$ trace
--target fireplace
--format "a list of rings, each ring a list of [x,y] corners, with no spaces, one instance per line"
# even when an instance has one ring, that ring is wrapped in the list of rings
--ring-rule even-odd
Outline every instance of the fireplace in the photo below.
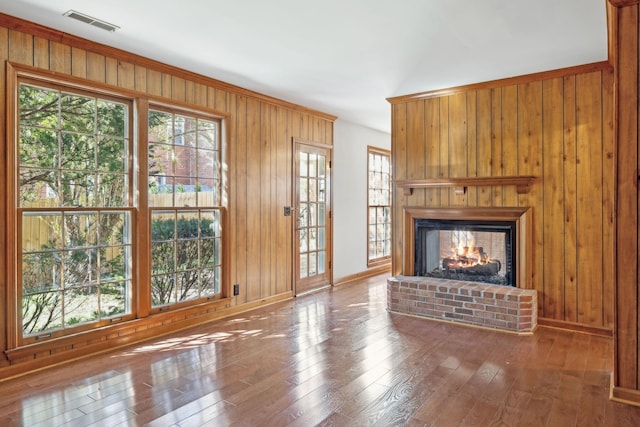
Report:
[[[515,256],[517,231],[515,221],[500,221],[416,218],[414,222],[415,249],[414,275],[485,283],[510,286],[515,286],[516,268]]]
[[[430,208],[404,207],[403,225],[402,270],[400,275],[388,279],[387,302],[390,311],[448,321],[457,322],[525,334],[533,333],[537,325],[537,292],[532,287],[532,213],[530,208]]]
[[[531,208],[505,208],[501,207],[477,208],[428,208],[406,207],[404,211],[404,242],[402,274],[406,276],[420,276],[525,288],[531,288],[532,247]]]

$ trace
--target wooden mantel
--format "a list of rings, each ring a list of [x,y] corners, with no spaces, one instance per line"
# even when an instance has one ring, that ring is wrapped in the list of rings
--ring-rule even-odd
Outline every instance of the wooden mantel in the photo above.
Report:
[[[496,176],[492,177],[468,177],[446,178],[423,179],[411,180],[399,180],[395,181],[396,187],[404,189],[404,194],[408,196],[413,193],[413,189],[426,188],[454,187],[456,194],[464,194],[468,186],[486,186],[515,185],[517,193],[524,194],[529,192],[532,184],[537,178],[534,176]]]

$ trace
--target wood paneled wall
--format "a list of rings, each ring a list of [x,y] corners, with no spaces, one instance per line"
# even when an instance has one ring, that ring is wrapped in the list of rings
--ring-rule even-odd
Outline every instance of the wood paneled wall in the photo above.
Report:
[[[640,124],[638,103],[639,99],[640,64],[638,53],[640,42],[640,8],[637,0],[612,0],[608,10],[611,57],[616,69],[616,102],[615,106],[617,129],[617,188],[616,225],[617,225],[615,306],[616,310],[614,371],[612,389],[612,395],[614,399],[640,405],[640,352],[638,345],[640,338],[640,285],[638,271],[639,263],[638,240],[639,198],[638,187],[640,156],[640,137],[638,131]]]
[[[469,187],[466,194],[458,195],[451,189],[415,189],[409,197],[400,190],[394,192],[393,274],[400,274],[402,262],[402,210],[404,206],[432,207],[463,206],[488,206],[533,207],[534,226],[533,286],[538,292],[540,322],[610,332],[614,324],[614,250],[615,242],[614,213],[615,171],[614,167],[613,70],[606,62],[431,93],[392,98],[392,153],[394,180],[456,177],[538,176],[529,194],[518,194],[515,186]]]
[[[4,15],[0,14],[0,129],[5,129],[5,62],[9,61],[124,89],[140,94],[178,102],[184,105],[218,112],[225,115],[226,159],[228,226],[225,230],[230,283],[240,284],[240,296],[229,299],[223,306],[201,307],[196,311],[176,314],[163,314],[161,319],[143,323],[93,339],[106,341],[98,346],[85,342],[71,344],[38,355],[42,360],[34,361],[34,355],[26,354],[24,367],[10,366],[5,357],[0,357],[0,378],[102,349],[165,333],[171,329],[222,316],[227,312],[235,312],[292,296],[292,217],[283,217],[282,208],[292,203],[292,161],[293,137],[328,145],[333,144],[333,116],[308,109],[105,46],[96,44]],[[6,350],[6,287],[11,285],[5,279],[6,253],[2,243],[0,253],[0,350]],[[0,197],[0,243],[7,239],[5,197]],[[0,154],[0,164],[5,165],[5,134],[2,130]],[[74,344],[84,349],[74,351]],[[114,335],[119,338],[106,343]]]

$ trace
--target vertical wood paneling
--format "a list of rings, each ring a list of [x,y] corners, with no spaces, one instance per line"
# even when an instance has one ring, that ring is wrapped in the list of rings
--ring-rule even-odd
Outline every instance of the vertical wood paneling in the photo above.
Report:
[[[493,130],[493,114],[492,102],[494,90],[485,89],[478,91],[477,96],[477,157],[477,166],[476,168],[477,176],[482,177],[492,176],[492,145],[494,137]],[[491,206],[492,200],[492,187],[483,186],[478,188],[478,206],[482,206],[486,207]]]
[[[132,63],[124,61],[118,61],[117,66],[117,76],[118,86],[126,89],[135,89],[135,67]]]
[[[603,324],[614,325],[615,321],[614,315],[615,311],[614,305],[616,265],[615,246],[615,192],[608,189],[616,188],[615,179],[616,166],[615,161],[616,139],[614,126],[615,122],[614,109],[614,71],[603,72],[603,82],[602,86],[603,98],[603,153],[602,157],[603,179],[603,227],[603,293],[604,297],[603,302],[604,315]]]
[[[26,65],[33,65],[33,36],[25,33],[13,30],[9,30],[9,59],[10,61]]]
[[[72,74],[76,77],[83,78],[87,78],[87,61],[86,50],[73,47],[71,53],[72,59]]]
[[[229,215],[228,214],[227,253],[230,259],[226,260],[232,285],[237,283],[244,287],[246,282],[246,273],[244,259],[239,259],[239,235],[238,214],[239,210],[238,201],[240,195],[246,198],[246,188],[241,186],[238,177],[240,166],[239,154],[240,142],[239,130],[241,126],[239,122],[244,119],[237,115],[239,111],[238,98],[235,94],[220,94],[216,91],[216,106],[231,113],[225,122],[227,143],[224,163],[228,165],[227,180],[224,185],[225,193],[228,198],[227,204]]]
[[[208,99],[209,92],[208,87],[202,84],[196,83],[193,90],[194,92],[194,104],[201,107],[205,107],[209,106]]]
[[[449,121],[448,125],[449,129],[449,165],[448,176],[453,177],[463,177],[468,175],[468,144],[467,135],[468,131],[467,126],[467,93],[453,94],[449,99]],[[453,188],[449,190],[449,198],[451,206],[466,206],[467,200],[466,194],[456,194]]]
[[[268,290],[267,295],[275,295],[277,292],[277,285],[279,265],[286,254],[279,251],[279,245],[278,224],[279,220],[282,215],[282,208],[287,203],[279,203],[277,189],[278,191],[278,181],[276,172],[277,168],[277,150],[278,124],[277,107],[272,105],[268,105],[269,156],[269,172],[264,179],[268,182],[269,188],[269,194],[267,208],[270,213],[269,223],[266,225],[269,229],[268,243],[269,247],[265,248],[270,252],[269,280],[266,286]]]
[[[605,267],[607,245],[612,246],[612,222],[604,213],[613,189],[613,163],[606,147],[612,148],[611,129],[613,119],[610,112],[612,99],[604,95],[613,89],[611,78],[603,78],[604,70],[520,83],[393,103],[392,154],[396,179],[478,176],[537,176],[538,180],[528,193],[518,194],[515,186],[499,186],[491,188],[478,188],[476,194],[469,192],[465,201],[448,190],[439,190],[441,197],[438,201],[427,192],[426,203],[431,206],[531,206],[533,210],[533,288],[539,292],[539,315],[545,318],[600,328],[613,328],[613,312],[609,285],[602,283],[613,273]],[[394,222],[394,271],[397,275],[403,265],[400,220]],[[423,202],[421,193],[415,190],[412,196],[394,198],[394,216],[400,217],[403,205],[420,206]],[[420,167],[418,159],[425,157],[425,168]],[[438,170],[438,175],[431,175],[431,170]],[[422,148],[416,141],[424,140]]]
[[[291,177],[292,172],[291,145],[288,126],[287,111],[283,108],[277,107],[277,111],[276,164],[275,171],[281,171],[277,174],[276,181],[277,185],[276,192],[276,208],[287,206],[291,206],[290,188],[292,188]],[[292,227],[291,216],[287,217],[283,215],[277,214],[277,251],[279,258],[277,266],[276,283],[276,293],[280,293],[292,290],[291,257],[292,249]]]
[[[147,93],[147,70],[144,66],[135,65],[134,70],[134,86],[135,90],[143,93]]]
[[[503,88],[491,89],[492,98],[491,103],[491,154],[490,163],[491,167],[489,176],[502,176],[502,156],[503,130],[504,126],[503,119]],[[495,186],[491,188],[491,206],[502,206],[502,186]],[[508,118],[504,118],[504,121],[509,122]]]
[[[542,177],[542,158],[543,150],[542,139],[543,135],[542,112],[542,81],[521,84],[518,89],[518,104],[517,111],[518,123],[517,127],[518,151],[517,160],[511,159],[505,162],[505,175],[513,175],[507,166],[513,163],[517,164],[517,175]],[[543,263],[543,216],[534,214],[533,219],[534,256],[532,274],[533,272],[532,287],[542,293]],[[511,205],[515,199],[519,206],[534,206],[543,211],[542,185],[532,186],[528,193],[518,195],[513,187],[505,190],[505,205]]]
[[[180,77],[172,76],[171,79],[171,98],[177,101],[182,102],[186,102],[186,83],[185,79]]]
[[[440,178],[449,176],[449,164],[450,160],[449,153],[449,97],[444,97],[440,99],[439,120],[439,159],[440,163],[438,168],[439,172],[438,177]],[[442,206],[448,206],[450,202],[449,197],[450,190],[447,188],[439,189],[440,195],[440,202]],[[410,150],[406,155],[412,156]]]
[[[577,221],[579,231],[577,252],[578,268],[578,322],[588,324],[602,324],[603,317],[602,280],[602,230],[603,224],[602,201],[602,125],[601,72],[580,75],[576,76],[577,144],[578,159],[577,168],[577,198],[578,202]]]
[[[193,105],[197,105],[196,101],[195,100],[195,83],[191,81],[187,80],[185,82],[185,102],[188,104]]]
[[[0,334],[0,349],[7,349],[7,336],[6,332],[8,328],[7,321],[7,286],[8,286],[6,274],[0,274],[0,306],[4,315],[0,316],[0,331],[5,332]],[[0,222],[4,226],[0,226],[0,242],[7,242],[7,230],[4,225],[7,224],[7,213],[6,198],[4,194],[0,199]],[[9,31],[5,28],[0,27],[0,60],[4,64],[9,56]],[[5,102],[0,102],[0,127],[3,133],[0,137],[0,141],[7,141],[4,132],[6,128],[6,106]],[[6,247],[5,243],[0,246],[0,272],[6,272],[8,267],[6,263],[7,258]],[[0,98],[5,99],[6,66],[0,66]],[[0,145],[0,165],[6,165],[6,154],[7,150],[3,142]],[[10,363],[4,358],[0,358],[0,367],[6,366]],[[4,182],[5,178],[3,174],[2,181]]]
[[[260,274],[261,292],[261,298],[271,294],[270,286],[274,282],[271,276],[273,268],[272,256],[275,255],[272,245],[273,241],[271,234],[273,214],[271,195],[271,184],[270,180],[271,176],[271,118],[269,105],[261,102],[260,109],[260,132],[259,147],[256,154],[260,156],[259,172],[260,176],[259,181],[256,186],[260,191],[258,199],[260,203],[258,212],[260,213],[259,224],[260,244],[261,252],[260,257],[261,263]]]
[[[147,86],[146,86],[148,94],[154,96],[162,96],[162,73],[158,71],[151,69],[147,69]]]
[[[407,151],[412,154],[407,157],[407,179],[419,179],[425,176],[425,141],[424,102],[420,101],[407,105]],[[424,206],[425,200],[425,189],[415,190],[412,199],[415,206]]]
[[[494,176],[516,176],[520,174],[520,144],[519,137],[520,137],[518,120],[522,112],[519,109],[519,88],[515,85],[504,87],[502,93],[502,102],[501,107],[502,119],[501,150],[494,150],[494,171]],[[516,190],[511,186],[505,186],[500,189],[500,195],[496,194],[494,205],[501,206],[518,206],[518,200]]]
[[[440,175],[440,140],[439,99],[428,99],[424,101],[425,103],[425,133],[425,157],[426,165],[425,178],[438,178]],[[439,206],[441,198],[441,191],[438,189],[425,189],[426,206]]]
[[[234,256],[237,266],[235,280],[231,280],[240,285],[240,295],[238,299],[242,302],[248,301],[250,297],[247,282],[249,269],[247,264],[253,259],[248,257],[248,235],[249,231],[248,224],[248,206],[249,196],[248,163],[247,159],[248,153],[248,125],[249,119],[248,115],[247,100],[244,96],[237,97],[236,122],[236,132],[237,137],[235,143],[236,150],[235,169],[235,192],[236,202],[229,216],[235,216],[235,227],[231,227],[235,234],[236,250]],[[251,296],[260,293],[252,289]]]
[[[50,51],[50,70],[56,72],[67,74],[71,74],[71,47],[52,41],[51,40],[49,49]]]
[[[636,390],[640,389],[640,354],[638,350],[639,319],[638,260],[638,185],[638,147],[639,141],[638,124],[638,90],[640,67],[638,62],[639,38],[640,29],[638,5],[616,8],[618,21],[617,42],[618,50],[617,77],[617,130],[618,134],[617,149],[617,187],[616,216],[617,220],[616,263],[617,276],[616,285],[616,347],[614,381],[616,386]]]
[[[34,54],[33,61],[35,67],[47,69],[49,66],[50,57],[49,50],[49,40],[39,37],[34,37]]]
[[[393,179],[398,180],[406,179],[407,143],[407,131],[406,129],[407,103],[392,105],[392,136],[391,155]],[[402,240],[397,237],[403,234],[402,221],[403,216],[402,207],[413,202],[400,190],[394,189],[393,196],[392,233],[393,238],[392,257],[392,274],[397,275],[402,272],[402,255],[403,249]]]
[[[577,158],[576,123],[575,76],[569,76],[564,79],[564,163],[563,171],[564,189],[564,212],[565,230],[564,239],[565,249],[564,290],[565,296],[564,319],[576,323],[578,319],[576,308],[577,302],[577,225],[576,212],[578,208],[576,192],[577,184],[577,175],[576,166]]]
[[[118,60],[116,59],[107,57],[105,60],[105,83],[112,86],[118,86]]]
[[[105,81],[106,76],[105,63],[105,56],[97,54],[88,51],[86,61],[87,59],[87,75],[86,77],[90,80],[102,83],[106,82]]]
[[[173,98],[172,89],[173,89],[172,84],[172,80],[173,80],[172,76],[166,73],[162,73],[162,87],[161,96],[167,98]]]
[[[246,204],[247,210],[246,253],[248,265],[246,283],[251,283],[253,286],[247,286],[247,296],[249,300],[255,300],[262,297],[262,279],[261,268],[256,268],[256,265],[260,267],[262,258],[261,253],[262,240],[261,231],[261,217],[263,213],[261,209],[261,169],[262,165],[260,137],[261,127],[261,115],[260,102],[253,99],[247,99],[247,122],[246,145],[246,166],[247,195]]]
[[[467,167],[466,176],[478,176],[477,169],[477,94],[474,90],[467,95]],[[466,204],[469,206],[477,206],[478,202],[478,187],[467,188],[467,199]]]
[[[557,78],[543,82],[543,160],[544,168],[542,177],[543,193],[543,240],[545,244],[542,259],[544,268],[543,277],[544,288],[542,293],[543,299],[542,316],[558,319],[562,319],[564,315],[564,262],[565,258],[564,241],[564,180],[557,177],[563,177],[563,78]]]

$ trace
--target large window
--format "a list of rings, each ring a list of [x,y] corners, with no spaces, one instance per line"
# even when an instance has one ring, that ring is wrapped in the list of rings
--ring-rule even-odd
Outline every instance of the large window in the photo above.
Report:
[[[149,192],[148,196],[151,209],[152,261],[151,293],[153,307],[212,296],[220,293],[221,264],[221,225],[220,196],[220,150],[218,121],[160,110],[151,110],[149,114],[148,174]]]
[[[129,159],[130,143],[131,104],[126,101],[24,82],[18,88],[18,176],[19,188],[17,200],[20,234],[19,272],[22,332],[24,337],[48,334],[91,322],[100,322],[131,313],[132,272],[131,267],[131,183]]]
[[[75,333],[90,328],[137,317],[153,311],[221,297],[223,210],[221,203],[221,122],[216,116],[170,107],[134,108],[136,100],[109,93],[71,86],[59,82],[25,77],[17,80],[16,141],[11,151],[9,194],[15,194],[13,208],[16,227],[14,244],[16,289],[10,296],[17,299],[16,310],[10,316],[16,323],[15,345]],[[139,122],[149,124],[146,140],[134,140],[134,114]],[[141,250],[147,254],[141,262],[133,255]],[[147,196],[139,197],[142,188]]]
[[[368,146],[368,259],[368,266],[389,261],[391,252],[391,167],[389,151]]]

